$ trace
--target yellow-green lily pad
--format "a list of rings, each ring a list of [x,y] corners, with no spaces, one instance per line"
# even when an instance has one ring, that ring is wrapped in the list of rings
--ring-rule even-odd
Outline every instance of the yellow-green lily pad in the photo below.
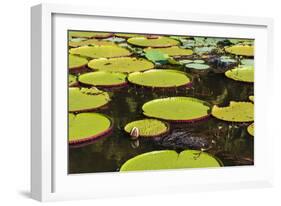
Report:
[[[73,38],[73,37],[78,38],[107,38],[113,35],[111,34],[113,33],[101,32],[95,32],[79,31],[70,31],[69,34],[69,36]]]
[[[251,83],[254,82],[254,67],[252,66],[240,66],[233,69],[226,71],[225,74],[227,77],[237,81],[247,82]]]
[[[76,47],[87,46],[91,45],[92,46],[116,46],[116,44],[112,42],[108,41],[99,40],[95,39],[87,39],[89,40],[81,41],[76,41],[78,42],[73,41],[69,41],[68,45],[71,47]]]
[[[96,70],[108,71],[112,72],[116,72],[129,73],[139,71],[143,71],[148,70],[154,68],[154,64],[151,62],[147,60],[142,58],[126,57],[120,57],[122,58],[102,59],[97,59],[91,60],[88,64],[89,68]]]
[[[244,56],[254,56],[254,46],[246,45],[238,45],[240,44],[228,47],[225,48],[225,51],[232,54]]]
[[[117,46],[108,46],[103,45],[101,46],[86,46],[75,48],[70,49],[69,52],[72,54],[74,54],[90,58],[110,58],[117,57],[130,56],[131,54],[132,53],[128,50],[124,48]]]
[[[254,96],[250,95],[252,96],[249,96],[249,100],[253,102],[254,102]]]
[[[180,122],[193,122],[207,118],[210,114],[210,107],[208,103],[204,101],[195,98],[187,97],[167,97],[169,98],[156,99],[145,103],[142,107],[143,113],[145,116],[157,118],[171,121]]]
[[[139,130],[139,136],[142,137],[153,137],[160,136],[168,132],[169,130],[169,125],[166,123],[156,119],[141,119],[143,120],[139,120],[131,122],[126,125],[124,129],[127,133],[131,133],[132,129],[134,128],[138,128]]]
[[[112,130],[112,124],[111,120],[107,117],[101,114],[97,113],[81,113],[77,114],[69,113],[69,136],[68,138],[69,144],[76,144],[85,142],[96,139],[107,134],[108,133]]]
[[[69,86],[73,86],[77,84],[77,77],[71,74],[69,74],[68,82]]]
[[[107,104],[110,100],[110,98],[107,92],[102,91],[95,88],[89,88],[91,89],[86,88],[82,88],[72,87],[73,88],[69,88],[69,102],[68,104],[69,108],[69,112],[76,112],[89,111],[100,108],[101,107]]]
[[[170,56],[188,56],[193,54],[193,51],[189,49],[179,48],[181,47],[175,46],[171,46],[173,47],[161,48],[148,48],[144,49],[145,52],[152,51],[156,51],[161,52]]]
[[[220,107],[216,105],[212,107],[212,115],[217,118],[221,120],[233,122],[249,122],[254,121],[254,104],[251,102],[239,102],[231,101],[228,107]]]
[[[254,123],[253,123],[247,127],[247,129],[248,133],[252,136],[254,136]]]
[[[180,42],[174,39],[167,37],[160,36],[158,37],[153,38],[143,37],[133,37],[128,39],[127,42],[134,45],[142,47],[166,47],[175,46],[180,44]]]
[[[97,72],[92,72],[83,74],[79,76],[78,81],[84,84],[95,86],[103,86],[108,87],[121,86],[127,84],[126,77],[127,75],[120,73],[104,71],[95,71]]]
[[[88,61],[86,58],[80,57],[75,55],[71,55],[70,53],[68,61],[68,68],[71,69],[75,69],[83,67],[87,65]]]
[[[185,150],[179,153],[173,150],[164,150],[160,151],[154,151],[141,154],[134,157],[128,160],[121,166],[120,172],[131,171],[155,170],[170,169],[196,168],[222,167],[222,166],[219,160],[207,153],[196,150]]]
[[[114,35],[121,38],[127,38],[136,37],[140,37],[145,36],[140,34],[126,33],[115,33]]]
[[[191,85],[191,77],[190,77],[184,72],[179,71],[175,70],[155,69],[151,70],[150,70],[142,72],[136,72],[129,74],[128,79],[128,81],[134,84],[142,86],[158,88],[166,88],[175,87],[186,86]]]

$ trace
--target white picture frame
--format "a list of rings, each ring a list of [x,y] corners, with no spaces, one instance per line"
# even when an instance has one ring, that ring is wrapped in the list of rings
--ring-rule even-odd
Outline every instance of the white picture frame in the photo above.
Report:
[[[273,135],[269,128],[269,110],[271,103],[270,89],[272,85],[270,78],[273,74],[272,56],[273,48],[273,20],[268,18],[180,13],[175,12],[168,15],[159,11],[144,11],[120,9],[104,8],[50,4],[41,4],[31,8],[32,72],[32,95],[31,164],[31,192],[32,198],[41,201],[63,200],[143,194],[181,192],[221,189],[235,189],[249,187],[260,187],[273,186]],[[199,169],[122,173],[105,173],[73,175],[67,175],[67,119],[66,115],[67,109],[67,55],[67,37],[65,32],[69,29],[107,31],[151,33],[171,33],[175,35],[186,32],[191,35],[204,36],[255,38],[255,156],[255,166],[230,167],[211,169]],[[167,31],[167,24],[172,31]]]

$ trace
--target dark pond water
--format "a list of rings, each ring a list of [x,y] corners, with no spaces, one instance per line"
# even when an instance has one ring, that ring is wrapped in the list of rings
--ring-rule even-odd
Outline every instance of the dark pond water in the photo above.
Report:
[[[208,149],[208,153],[212,154],[219,158],[225,166],[244,165],[253,165],[254,155],[254,138],[248,134],[246,128],[251,123],[234,123],[221,121],[213,117],[207,119],[196,123],[180,123],[171,125],[172,129],[170,133],[162,138],[134,141],[131,140],[128,134],[124,133],[123,129],[126,124],[132,121],[144,118],[141,107],[145,102],[159,98],[175,96],[184,96],[195,97],[208,102],[212,105],[216,104],[228,106],[229,101],[248,101],[249,95],[253,95],[253,84],[239,82],[226,78],[223,73],[219,74],[211,72],[207,74],[196,74],[181,66],[166,65],[165,68],[178,69],[192,74],[194,83],[192,88],[185,88],[165,90],[159,89],[155,90],[138,87],[131,85],[125,87],[108,90],[112,100],[106,108],[101,108],[100,112],[106,114],[112,118],[114,122],[114,128],[112,134],[108,136],[82,146],[73,148],[69,147],[69,173],[79,173],[110,172],[119,171],[122,164],[129,159],[139,154],[156,150],[173,149],[179,151],[190,148],[199,149],[204,148]]]

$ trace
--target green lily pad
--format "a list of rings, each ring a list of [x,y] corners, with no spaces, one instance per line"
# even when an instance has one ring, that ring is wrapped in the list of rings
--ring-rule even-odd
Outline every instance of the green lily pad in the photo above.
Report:
[[[199,55],[208,54],[214,51],[215,49],[216,51],[216,47],[210,46],[211,47],[205,46],[207,47],[198,47],[194,48],[194,53],[198,54]]]
[[[139,37],[142,37],[144,35],[138,34],[124,33],[115,33],[115,36],[123,38]]]
[[[104,92],[95,88],[87,89],[89,88],[83,88],[71,87],[73,88],[69,88],[69,112],[75,112],[88,111],[96,109],[101,107],[107,104],[110,100],[109,96],[107,92]]]
[[[138,46],[143,47],[168,47],[178,45],[180,44],[180,42],[174,39],[166,37],[160,36],[155,38],[139,37],[134,37],[127,39],[128,43]]]
[[[248,82],[254,82],[254,67],[252,66],[240,66],[233,69],[226,71],[225,74],[227,77],[237,81]]]
[[[126,57],[120,57],[122,58],[102,59],[97,59],[91,60],[88,64],[89,68],[98,70],[114,72],[118,72],[129,73],[139,71],[143,71],[148,70],[154,68],[154,64],[151,62],[147,60],[142,58]]]
[[[253,56],[254,54],[254,46],[244,45],[233,45],[235,46],[226,47],[225,50],[226,52],[237,55],[246,56]]]
[[[175,46],[171,46],[173,47],[161,48],[148,48],[144,49],[145,52],[152,51],[156,51],[161,52],[170,56],[188,56],[193,54],[193,51],[189,49],[179,48],[181,47]]]
[[[248,133],[252,136],[254,136],[254,123],[253,123],[247,127],[247,129]]]
[[[69,139],[68,137],[69,144],[75,144],[84,142],[99,138],[99,137],[103,136],[107,133],[112,129],[112,123],[110,119],[103,115],[98,113],[82,113],[75,115],[71,113],[69,115]]]
[[[88,62],[89,61],[85,58],[69,54],[71,55],[69,55],[68,64],[68,68],[71,69],[75,69],[86,66]]]
[[[198,99],[189,97],[167,97],[169,98],[157,99],[153,100],[145,103],[142,107],[143,112],[145,116],[152,117],[167,120],[179,122],[192,122],[204,119],[210,115],[210,107],[208,103]]]
[[[152,50],[153,51],[146,51],[145,53],[145,57],[149,60],[156,63],[157,62],[164,62],[168,61],[169,57],[170,56],[160,51],[156,51]]]
[[[253,102],[254,102],[254,96],[249,96],[249,100]]]
[[[125,162],[120,169],[121,172],[128,171],[154,170],[169,169],[197,168],[217,167],[221,166],[220,162],[214,157],[205,152],[194,150],[185,150],[178,154],[175,150],[163,150],[161,151],[154,151],[145,153],[134,157]]]
[[[89,40],[81,41],[77,41],[79,42],[73,41],[69,41],[68,45],[71,47],[90,46],[88,45],[95,46],[116,46],[116,44],[112,42],[108,41],[104,41],[95,39],[87,39]]]
[[[132,53],[128,50],[124,48],[116,46],[82,46],[84,47],[73,48],[69,50],[70,53],[86,57],[93,58],[108,58],[117,57],[130,56],[131,54]]]
[[[136,72],[129,74],[128,79],[129,82],[142,86],[160,88],[166,88],[173,87],[186,86],[191,84],[191,78],[184,72],[179,71],[175,70],[155,69],[143,72]]]
[[[254,59],[242,59],[241,62],[242,65],[254,66]]]
[[[153,119],[142,119],[144,120],[139,120],[131,122],[126,125],[124,129],[127,133],[129,133],[133,130],[131,129],[135,128],[135,127],[139,129],[139,133],[140,137],[154,137],[162,135],[168,132],[169,131],[169,127],[168,124],[159,120]]]
[[[73,86],[77,84],[77,77],[71,74],[69,74],[68,82],[69,86]]]
[[[212,108],[212,115],[217,118],[225,121],[236,122],[249,122],[254,121],[254,106],[252,102],[239,102],[231,101],[229,106],[225,107],[220,107],[216,105]]]
[[[197,70],[206,70],[210,68],[210,66],[206,64],[196,63],[189,63],[191,64],[186,64],[185,67]]]
[[[108,86],[106,87],[120,86],[126,84],[127,84],[126,77],[126,75],[122,73],[111,72],[105,71],[95,71],[97,72],[92,72],[83,74],[79,76],[78,81],[84,84],[96,86]]]
[[[107,38],[113,35],[111,34],[113,33],[101,32],[94,32],[78,31],[71,31],[70,33],[69,31],[69,36],[71,37],[86,38]]]

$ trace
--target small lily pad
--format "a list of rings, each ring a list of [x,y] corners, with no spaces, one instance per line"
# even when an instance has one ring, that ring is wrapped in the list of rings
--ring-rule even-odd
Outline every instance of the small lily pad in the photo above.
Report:
[[[115,33],[115,36],[123,38],[139,37],[140,37],[144,36],[140,34],[124,33]]]
[[[236,122],[249,122],[254,121],[254,106],[252,102],[239,102],[231,101],[229,106],[225,107],[220,107],[216,105],[212,108],[212,115],[217,118],[225,121]]]
[[[112,123],[110,119],[103,115],[98,113],[82,113],[75,115],[71,113],[69,115],[69,139],[68,137],[69,144],[76,144],[86,142],[91,140],[96,139],[107,134],[108,133],[112,130]]]
[[[79,42],[73,41],[69,41],[68,45],[71,47],[90,46],[88,45],[95,46],[116,46],[116,44],[112,42],[108,41],[99,40],[95,39],[87,39],[89,40],[81,41],[77,41]]]
[[[249,100],[253,102],[254,102],[254,96],[249,96]]]
[[[167,88],[172,87],[187,86],[191,84],[191,77],[190,77],[184,72],[179,71],[175,70],[155,69],[143,72],[136,72],[129,74],[128,79],[129,82],[142,86],[158,88]]]
[[[198,47],[194,48],[194,53],[198,54],[199,55],[208,54],[214,51],[215,49],[216,51],[216,47],[210,46],[211,47],[205,46],[207,47]]]
[[[93,58],[108,58],[117,57],[130,56],[131,54],[132,53],[128,50],[124,48],[116,46],[106,46],[102,45],[104,46],[86,46],[75,48],[70,49],[69,52],[72,54],[74,54],[86,57]]]
[[[68,64],[68,68],[71,69],[75,69],[86,66],[88,62],[89,61],[85,58],[74,55],[69,54],[71,55],[69,55]]]
[[[69,86],[73,86],[77,84],[77,77],[71,74],[69,74],[68,82]]]
[[[111,72],[105,71],[95,71],[97,72],[92,72],[83,74],[79,76],[78,81],[84,84],[96,86],[103,86],[110,87],[119,86],[127,84],[126,77],[126,75],[122,73]]]
[[[151,52],[150,50],[145,52],[145,57],[149,60],[154,62],[154,63],[158,62],[162,63],[160,62],[166,63],[168,61],[169,57],[170,56],[160,51],[156,51],[152,50]]]
[[[248,133],[252,136],[254,136],[254,123],[253,123],[247,127],[247,129]]]
[[[174,39],[166,37],[160,36],[155,38],[143,37],[134,37],[127,39],[128,43],[138,46],[143,47],[168,47],[178,45],[180,44],[180,42]]]
[[[254,59],[242,59],[241,62],[242,65],[254,66]]]
[[[252,66],[240,66],[233,69],[226,71],[225,74],[227,77],[237,81],[248,82],[254,82],[254,67]]]
[[[124,129],[127,133],[129,133],[133,130],[131,129],[135,128],[135,127],[139,129],[139,133],[140,137],[153,137],[160,136],[168,132],[169,131],[169,127],[168,124],[159,120],[153,119],[142,119],[144,120],[139,120],[131,122],[126,125]]]
[[[69,32],[69,34],[70,37],[85,38],[107,38],[113,35],[111,34],[113,33],[101,32],[95,32],[79,31],[73,31]]]
[[[189,49],[179,48],[181,47],[175,46],[171,46],[173,47],[161,48],[150,48],[144,49],[145,52],[152,51],[156,51],[161,52],[170,56],[188,56],[193,54],[193,51]]]
[[[122,58],[102,59],[97,59],[91,60],[88,64],[89,68],[98,70],[114,72],[131,73],[131,72],[142,71],[148,70],[154,68],[154,64],[151,62],[147,60],[142,58],[126,57],[120,57]]]
[[[238,45],[240,44],[228,47],[225,48],[225,51],[232,54],[244,56],[253,56],[254,54],[254,46],[244,45]]]
[[[185,67],[197,70],[206,70],[210,68],[210,66],[206,64],[192,63],[188,64],[186,64]]]
[[[69,112],[75,112],[88,111],[92,110],[97,109],[107,104],[110,100],[109,96],[107,92],[104,92],[95,88],[89,88],[91,89],[86,88],[82,88],[72,87],[73,88],[69,88]]]
[[[171,121],[180,122],[192,122],[200,120],[207,118],[210,114],[210,107],[208,103],[198,99],[189,97],[167,97],[169,98],[156,99],[145,103],[142,107],[143,113],[147,116]]]
[[[161,151],[154,151],[141,154],[134,157],[125,162],[122,166],[120,170],[121,172],[128,171],[156,170],[167,169],[195,168],[220,167],[221,165],[219,160],[205,152],[203,152],[196,150],[185,150],[179,153],[173,150],[163,150]]]

